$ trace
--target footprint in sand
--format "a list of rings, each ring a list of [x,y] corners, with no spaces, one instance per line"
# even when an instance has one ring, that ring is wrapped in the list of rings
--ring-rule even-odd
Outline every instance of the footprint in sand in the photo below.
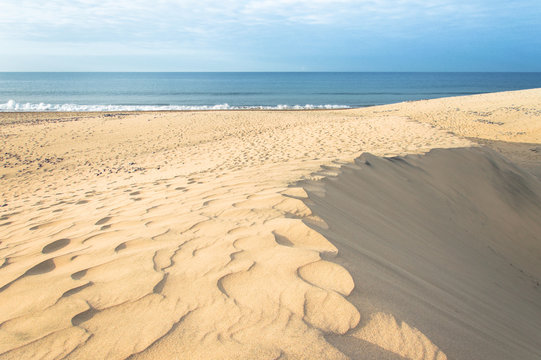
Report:
[[[71,322],[73,326],[77,326],[84,322],[85,322],[91,319],[95,314],[99,312],[99,311],[91,307],[89,309],[74,316],[71,320]]]
[[[111,218],[112,217],[105,217],[101,219],[96,222],[95,225],[102,225],[108,222]]]
[[[114,250],[116,252],[118,252],[122,250],[127,248],[127,247],[126,243],[121,243],[121,244],[117,246]]]
[[[65,298],[73,295],[83,290],[88,287],[92,286],[93,284],[93,282],[89,282],[85,284],[71,289],[67,291],[62,294],[61,298]]]
[[[70,243],[70,239],[64,238],[63,239],[57,240],[43,247],[42,252],[44,254],[46,254],[57,251],[65,247],[66,246]]]
[[[79,280],[85,276],[87,272],[87,269],[83,270],[76,272],[71,275],[71,278],[75,280]]]
[[[22,276],[23,277],[27,276],[31,276],[43,274],[51,271],[55,269],[56,267],[55,263],[54,263],[53,259],[48,259],[36,265],[25,272]]]

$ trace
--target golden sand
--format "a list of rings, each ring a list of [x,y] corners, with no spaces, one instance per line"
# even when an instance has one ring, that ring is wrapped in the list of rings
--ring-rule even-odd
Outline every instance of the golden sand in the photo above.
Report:
[[[275,359],[280,358],[307,359],[382,358],[381,348],[388,358],[446,359],[446,351],[431,339],[430,330],[400,321],[400,313],[371,309],[358,300],[359,278],[344,261],[336,245],[322,234],[329,225],[311,209],[309,195],[324,199],[327,189],[314,180],[340,178],[341,168],[366,151],[378,156],[422,154],[434,149],[478,146],[463,136],[541,143],[539,121],[541,90],[526,91],[391,105],[377,108],[328,111],[247,111],[61,114],[0,114],[0,135],[3,140],[0,174],[0,359],[128,359]],[[392,221],[390,213],[378,215]],[[334,208],[345,219],[350,215]],[[541,307],[539,297],[533,301]]]

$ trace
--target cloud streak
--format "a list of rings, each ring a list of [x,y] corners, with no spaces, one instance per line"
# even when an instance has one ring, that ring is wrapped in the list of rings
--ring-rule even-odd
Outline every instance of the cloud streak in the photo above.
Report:
[[[281,25],[335,26],[347,28],[364,28],[384,23],[436,21],[446,23],[461,20],[465,22],[491,16],[506,7],[505,3],[481,1],[447,0],[282,0],[251,0],[247,1],[227,0],[218,1],[204,0],[160,0],[156,1],[138,0],[53,0],[47,1],[25,0],[3,0],[0,6],[0,26],[3,34],[11,37],[22,38],[29,38],[40,32],[46,35],[57,30],[96,31],[98,37],[106,30],[114,34],[124,34],[138,28],[138,32],[151,34],[162,31],[172,31],[176,33],[205,32],[236,26],[247,27]],[[520,6],[540,9],[532,0],[514,1],[513,8]]]
[[[62,52],[72,55],[74,51],[90,54],[148,54],[155,52],[181,54],[195,58],[197,53],[234,58],[235,54],[246,57],[260,58],[266,54],[265,47],[271,57],[283,48],[285,58],[301,48],[297,44],[302,44],[305,54],[312,53],[324,53],[335,44],[341,44],[346,52],[348,43],[358,46],[398,39],[430,39],[462,36],[464,42],[470,41],[468,34],[501,33],[508,30],[517,38],[540,30],[541,6],[538,0],[277,0],[93,0],[1,0],[0,5],[0,55],[13,54],[23,55]],[[323,41],[332,45],[321,45]]]

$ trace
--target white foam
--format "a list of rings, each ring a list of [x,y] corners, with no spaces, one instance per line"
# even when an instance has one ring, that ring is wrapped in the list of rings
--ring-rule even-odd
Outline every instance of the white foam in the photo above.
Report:
[[[314,105],[310,104],[302,105],[287,105],[265,106],[231,106],[227,104],[207,105],[196,105],[192,106],[184,105],[89,105],[67,104],[26,103],[19,103],[14,100],[10,100],[6,103],[0,104],[0,112],[40,112],[44,111],[59,112],[100,112],[123,111],[147,111],[196,110],[243,110],[247,109],[264,110],[301,110],[324,109],[340,109],[349,108],[349,106],[343,105]]]

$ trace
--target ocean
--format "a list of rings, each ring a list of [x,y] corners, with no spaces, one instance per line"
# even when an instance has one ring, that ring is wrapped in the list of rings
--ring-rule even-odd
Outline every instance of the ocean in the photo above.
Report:
[[[327,73],[290,72],[274,73],[127,73],[5,73],[0,73],[0,111],[121,111],[144,110],[281,109],[325,109],[362,107],[407,101],[541,87],[541,73],[365,73],[361,72]]]

